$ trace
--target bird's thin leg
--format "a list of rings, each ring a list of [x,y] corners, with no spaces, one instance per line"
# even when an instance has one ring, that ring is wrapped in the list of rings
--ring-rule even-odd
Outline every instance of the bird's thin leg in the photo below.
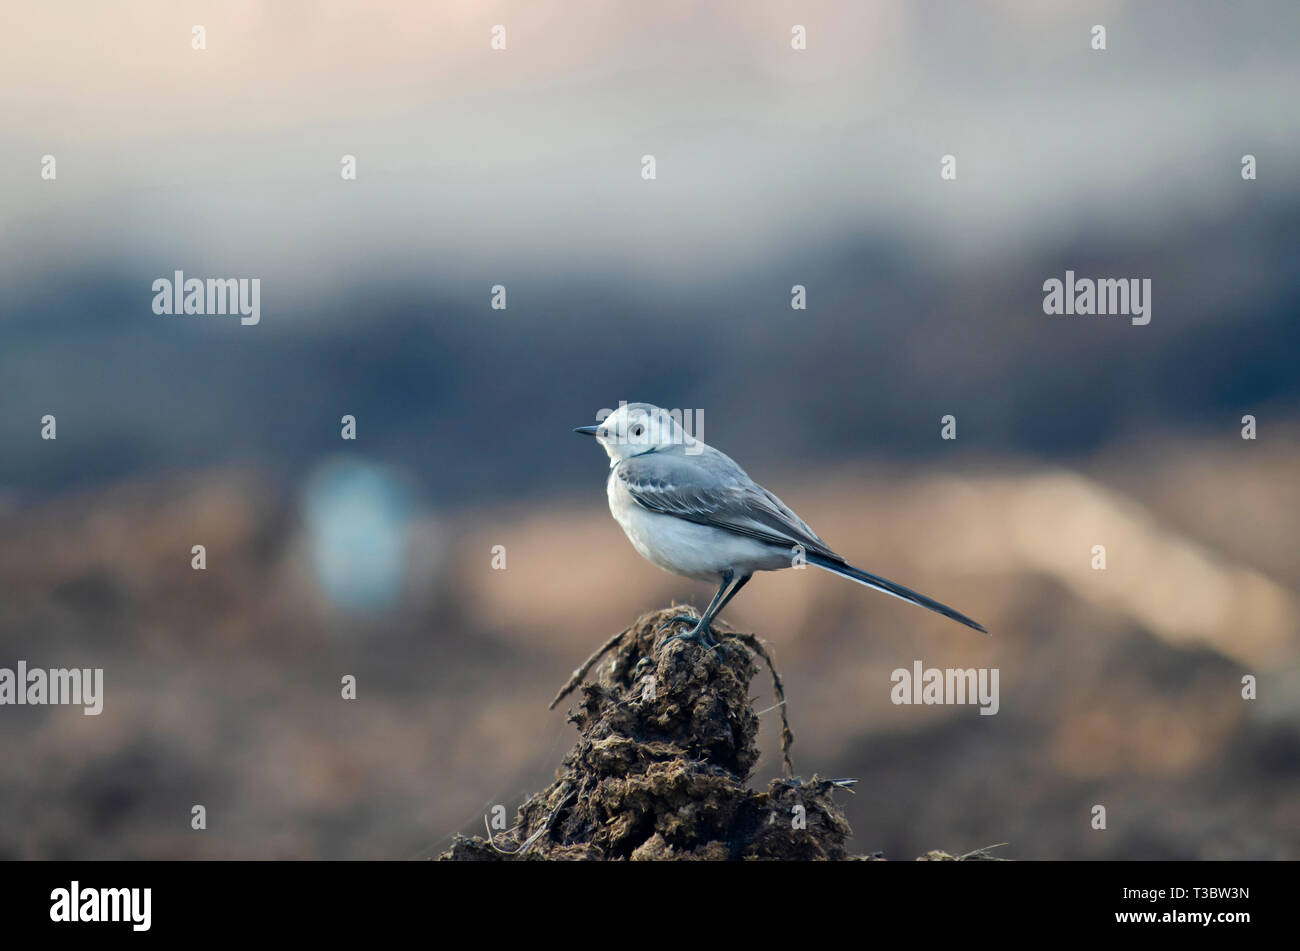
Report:
[[[719,652],[726,653],[726,649],[712,637],[711,625],[713,620],[718,616],[726,605],[751,578],[753,573],[747,573],[738,579],[720,603],[711,604],[700,621],[700,625],[703,629],[704,644],[712,649],[716,648]]]
[[[744,585],[752,578],[753,574],[749,573],[741,576],[722,601],[714,610],[713,616],[716,617],[735,596]]]
[[[666,639],[661,647],[677,639],[697,641],[708,647],[716,646],[709,625],[723,601],[724,595],[734,578],[734,571],[727,570],[722,573],[722,583],[703,614],[691,630]],[[677,622],[695,620],[688,616],[682,615],[669,620],[663,627],[667,627]]]

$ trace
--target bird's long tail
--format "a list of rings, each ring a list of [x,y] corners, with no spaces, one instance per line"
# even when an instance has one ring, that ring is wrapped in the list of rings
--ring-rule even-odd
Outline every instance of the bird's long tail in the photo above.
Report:
[[[806,557],[809,563],[910,603],[924,607],[986,634],[989,632],[981,624],[943,604],[884,578],[870,574],[847,563],[812,553],[808,553]]]

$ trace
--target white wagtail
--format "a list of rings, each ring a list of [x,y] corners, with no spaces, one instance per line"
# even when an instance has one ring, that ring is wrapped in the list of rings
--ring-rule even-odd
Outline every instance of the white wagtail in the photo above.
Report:
[[[594,436],[611,458],[607,492],[610,510],[637,551],[654,565],[687,578],[720,582],[719,588],[700,619],[679,615],[663,626],[695,620],[694,628],[675,637],[715,647],[710,623],[757,571],[788,568],[797,563],[800,553],[811,564],[938,613],[987,634],[985,627],[951,608],[907,588],[854,567],[827,546],[804,521],[772,493],[753,481],[731,458],[687,434],[670,413],[648,403],[622,404],[598,425],[578,427],[573,431]]]

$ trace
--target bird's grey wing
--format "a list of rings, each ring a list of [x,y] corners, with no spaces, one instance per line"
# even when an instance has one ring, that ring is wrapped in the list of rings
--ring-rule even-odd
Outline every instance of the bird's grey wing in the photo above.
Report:
[[[624,460],[617,468],[617,476],[637,504],[648,510],[733,532],[788,549],[798,544],[808,551],[839,562],[844,560],[829,548],[802,519],[772,493],[752,481],[734,461],[708,446],[702,454],[688,455],[681,451],[647,453]]]

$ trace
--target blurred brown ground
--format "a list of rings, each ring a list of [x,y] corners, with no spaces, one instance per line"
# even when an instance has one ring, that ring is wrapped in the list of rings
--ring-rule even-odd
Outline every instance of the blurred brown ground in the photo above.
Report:
[[[1300,858],[1300,438],[1244,444],[1232,429],[1218,442],[1171,439],[1116,447],[1073,468],[1041,468],[1031,460],[966,458],[943,471],[862,463],[825,474],[753,471],[851,561],[945,601],[986,624],[990,638],[814,569],[759,575],[725,616],[768,641],[785,678],[799,772],[862,780],[845,805],[855,833],[850,850],[907,858],[937,847],[959,853],[1005,840],[1004,856],[1020,858]],[[307,570],[296,500],[270,492],[254,473],[224,470],[138,483],[0,513],[1,665],[105,667],[105,714],[87,718],[76,708],[5,708],[0,714],[0,858],[192,857],[419,858],[435,855],[457,831],[481,832],[483,812],[498,803],[511,815],[526,794],[545,785],[576,733],[547,703],[575,666],[612,633],[675,598],[702,604],[710,592],[642,562],[608,514],[600,481],[542,507],[427,514],[415,532],[407,594],[400,607],[376,618],[331,609]],[[972,707],[891,705],[889,672],[919,659],[927,666],[1000,668],[1001,712],[984,718]],[[765,714],[755,786],[780,773],[773,710]],[[342,675],[357,675],[359,700],[339,699]],[[207,806],[208,830],[189,829],[192,804]],[[1258,677],[1259,700],[1241,700],[1241,676]],[[1092,804],[1107,806],[1108,830],[1089,828]],[[205,543],[209,569],[191,570],[189,550]],[[1091,570],[1092,545],[1107,546],[1108,570]],[[491,570],[491,547],[506,545],[508,569]]]

